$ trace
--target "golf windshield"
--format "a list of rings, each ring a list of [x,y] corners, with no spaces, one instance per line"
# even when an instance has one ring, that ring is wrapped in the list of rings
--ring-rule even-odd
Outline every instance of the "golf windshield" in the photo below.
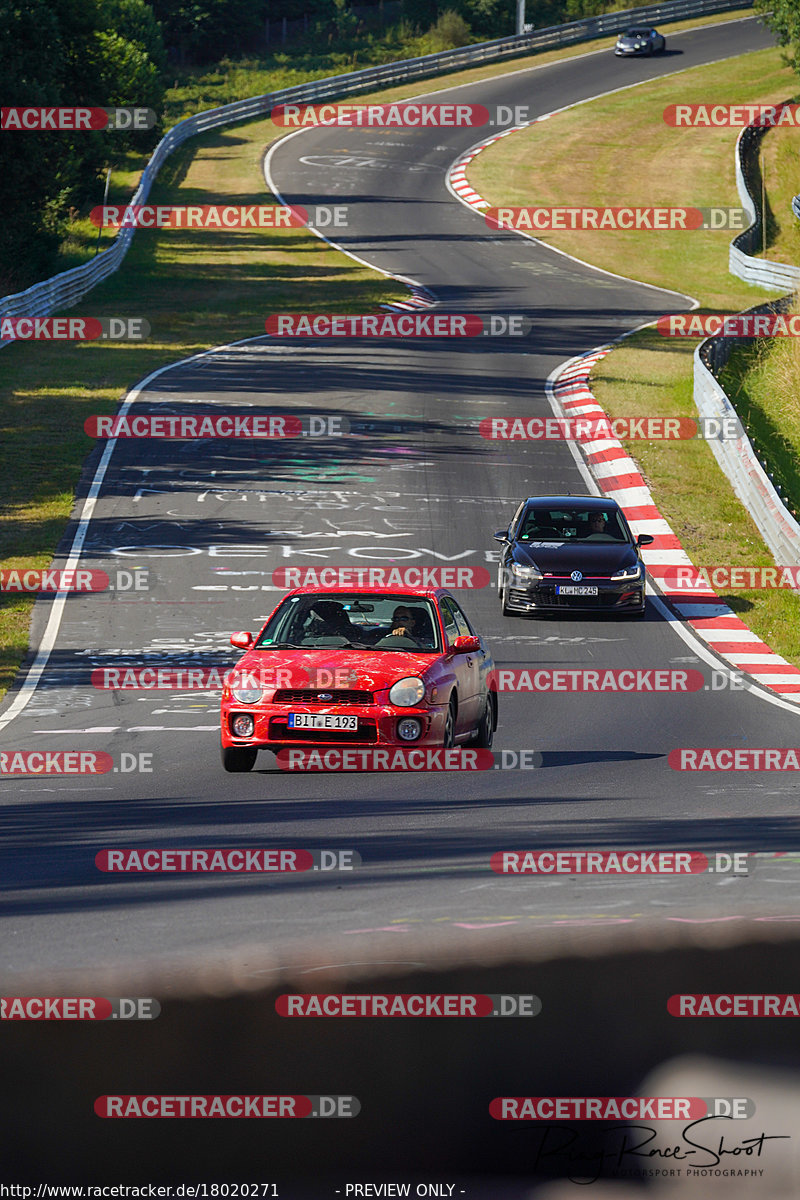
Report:
[[[560,508],[537,508],[527,511],[521,525],[518,540],[525,543],[546,542],[562,543],[569,542],[599,541],[620,543],[631,541],[622,523],[619,510],[598,508],[567,510]]]

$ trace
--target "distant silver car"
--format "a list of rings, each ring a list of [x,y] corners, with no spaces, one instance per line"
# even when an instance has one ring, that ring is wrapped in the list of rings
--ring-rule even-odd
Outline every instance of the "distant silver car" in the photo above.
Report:
[[[665,38],[656,29],[648,27],[636,27],[625,31],[618,36],[615,48],[615,56],[628,56],[651,55],[665,52]]]

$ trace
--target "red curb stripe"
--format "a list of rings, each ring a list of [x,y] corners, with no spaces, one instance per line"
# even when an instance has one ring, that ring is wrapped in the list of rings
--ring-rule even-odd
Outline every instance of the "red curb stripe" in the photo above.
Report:
[[[683,548],[678,537],[673,533],[668,534],[660,534],[650,535],[654,538],[653,543],[642,549],[646,555],[659,550],[682,550]]]
[[[709,642],[715,650],[733,658],[747,658],[752,657],[755,661],[761,656],[772,656],[775,652],[767,645],[761,641],[749,642],[741,642],[737,641],[731,642],[714,639]]]
[[[625,516],[629,523],[657,519],[663,519],[662,514],[655,505],[640,505],[625,508]]]
[[[641,475],[637,473],[623,475],[598,478],[597,482],[605,492],[619,491],[626,488],[637,487],[646,487],[645,483]]]
[[[617,446],[613,446],[608,449],[586,452],[586,457],[594,464],[609,462],[630,457],[625,450]]]
[[[691,625],[699,630],[724,630],[748,628],[737,616],[725,616],[702,618],[694,618],[690,620]]]

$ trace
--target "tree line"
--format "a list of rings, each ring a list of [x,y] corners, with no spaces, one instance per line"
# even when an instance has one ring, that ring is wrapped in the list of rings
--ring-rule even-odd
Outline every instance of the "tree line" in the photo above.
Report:
[[[141,106],[160,112],[163,102],[167,59],[162,31],[151,6],[140,0],[0,0],[0,74],[3,106]],[[153,133],[126,134],[101,131],[0,132],[0,205],[0,296],[49,274],[70,213],[92,199],[96,203],[102,199],[101,175],[103,166],[135,145],[144,147],[153,141]]]

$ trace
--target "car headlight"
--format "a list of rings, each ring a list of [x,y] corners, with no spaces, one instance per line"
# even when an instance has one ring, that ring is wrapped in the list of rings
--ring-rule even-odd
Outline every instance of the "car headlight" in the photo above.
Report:
[[[611,575],[611,578],[615,580],[640,580],[643,575],[643,567],[640,562],[632,566],[622,568]]]
[[[240,703],[249,705],[258,703],[263,697],[263,690],[259,688],[244,688],[232,688],[232,694],[233,698]]]
[[[412,707],[421,701],[425,693],[425,686],[422,680],[416,677],[407,677],[396,682],[389,691],[389,699],[392,704],[401,707]]]
[[[532,566],[524,566],[516,562],[511,562],[511,575],[517,579],[528,581],[533,580],[538,580],[542,578],[541,572],[536,568]]]

